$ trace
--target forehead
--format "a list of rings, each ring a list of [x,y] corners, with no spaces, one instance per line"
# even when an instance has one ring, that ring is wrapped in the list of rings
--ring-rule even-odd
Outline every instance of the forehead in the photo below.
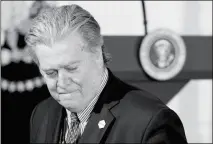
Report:
[[[85,57],[85,51],[83,51],[82,46],[82,44],[79,38],[77,37],[71,37],[73,38],[68,38],[55,42],[51,47],[43,44],[37,45],[35,51],[39,61],[40,65],[40,67],[46,69],[53,68],[57,68],[61,66],[66,65],[69,63],[74,63],[74,62],[83,60]]]

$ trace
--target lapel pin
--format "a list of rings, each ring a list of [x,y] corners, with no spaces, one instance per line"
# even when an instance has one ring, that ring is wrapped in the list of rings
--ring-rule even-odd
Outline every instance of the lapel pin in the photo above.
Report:
[[[104,128],[106,124],[105,121],[106,120],[101,120],[101,122],[100,120],[98,124],[99,128],[100,129]]]

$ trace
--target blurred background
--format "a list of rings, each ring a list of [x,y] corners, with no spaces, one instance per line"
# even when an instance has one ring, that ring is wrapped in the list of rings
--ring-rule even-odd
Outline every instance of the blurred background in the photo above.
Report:
[[[26,45],[24,40],[24,36],[30,25],[31,20],[35,17],[42,8],[59,6],[73,3],[78,4],[90,12],[99,23],[101,27],[101,31],[104,36],[105,44],[109,52],[112,56],[112,61],[108,66],[116,76],[130,84],[149,91],[157,96],[178,114],[183,123],[188,141],[190,143],[212,143],[212,1],[145,1],[143,6],[142,1],[1,1],[1,123],[1,134],[2,143],[14,142],[19,143],[28,143],[29,139],[29,122],[31,113],[36,104],[50,96],[46,86],[35,64],[32,63],[32,59],[26,54]],[[139,50],[146,34],[144,20],[147,20],[147,34],[159,28],[166,28],[172,30],[183,38],[187,52],[185,64],[177,76],[165,81],[159,81],[149,76],[144,70],[140,62]],[[143,18],[146,12],[146,19]]]

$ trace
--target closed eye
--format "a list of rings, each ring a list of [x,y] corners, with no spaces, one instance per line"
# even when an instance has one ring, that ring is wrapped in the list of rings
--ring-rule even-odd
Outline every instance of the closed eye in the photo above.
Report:
[[[75,67],[67,67],[66,70],[69,71],[73,71],[77,70],[78,67],[77,66]]]
[[[46,71],[46,73],[45,71],[46,75],[51,76],[55,76],[57,73],[57,71]]]

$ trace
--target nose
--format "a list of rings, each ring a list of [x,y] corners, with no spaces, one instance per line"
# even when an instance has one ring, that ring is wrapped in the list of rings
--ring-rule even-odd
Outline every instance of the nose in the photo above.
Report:
[[[69,79],[65,72],[61,70],[59,71],[58,72],[58,76],[57,87],[64,89],[70,84]]]

